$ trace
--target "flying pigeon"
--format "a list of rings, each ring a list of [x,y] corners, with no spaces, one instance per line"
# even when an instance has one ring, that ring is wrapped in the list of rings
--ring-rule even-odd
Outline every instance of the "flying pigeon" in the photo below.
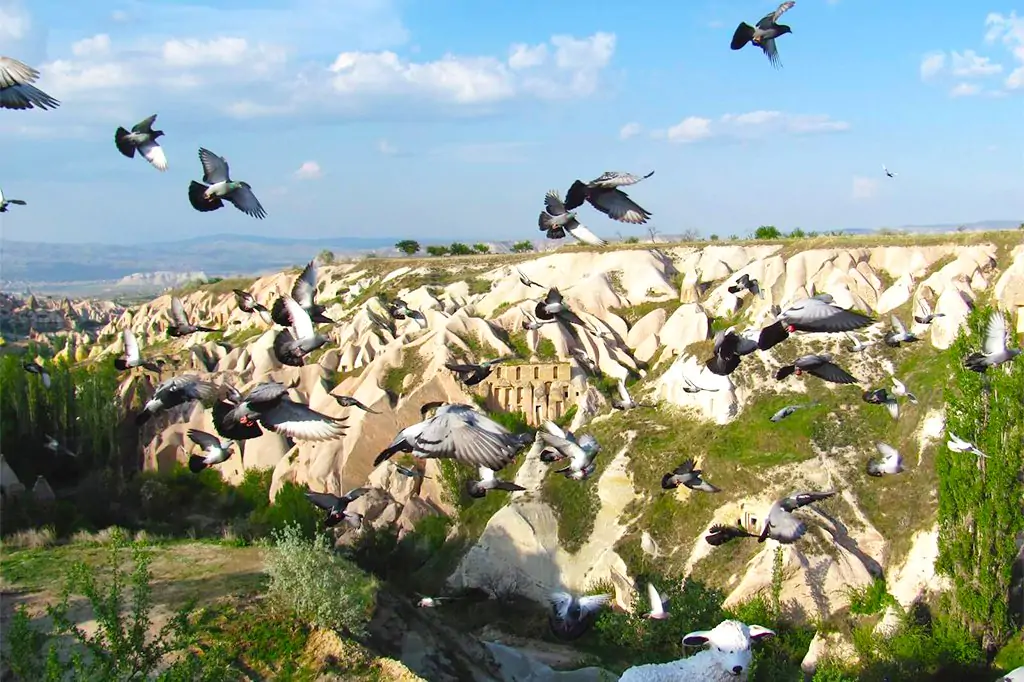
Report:
[[[737,280],[735,285],[730,285],[727,289],[730,293],[737,294],[743,290],[747,290],[763,299],[764,294],[759,285],[758,280],[750,278],[749,274],[743,272]]]
[[[393,319],[389,317],[385,317],[378,313],[368,304],[364,309],[368,318],[376,330],[388,332],[392,338],[397,338],[397,329]]]
[[[45,388],[49,389],[51,385],[51,377],[47,370],[40,364],[34,361],[27,361],[22,363],[25,371],[31,374],[35,374],[39,376]]]
[[[717,375],[726,376],[738,369],[742,356],[749,354],[758,349],[758,342],[750,338],[745,334],[741,336],[735,333],[732,327],[715,333],[713,355],[705,363],[708,370]]]
[[[892,172],[888,169],[887,168],[885,164],[883,164],[882,167],[883,171],[887,177],[892,178],[894,178],[899,173]]]
[[[559,321],[553,317],[551,319],[539,320],[531,316],[524,311],[525,318],[522,322],[522,326],[524,330],[536,330],[547,324],[553,324]]]
[[[444,603],[455,599],[455,597],[434,597],[424,596],[419,599],[415,605],[419,608],[434,608]]]
[[[671,472],[663,475],[661,485],[664,490],[677,489],[679,485],[683,485],[692,490],[713,493],[721,492],[719,488],[703,480],[701,469],[695,469],[696,464],[694,459],[690,458],[682,463]]]
[[[396,472],[403,476],[410,478],[417,478],[430,479],[431,477],[427,476],[422,472],[417,469],[408,468],[393,462],[391,462]]]
[[[495,471],[500,470],[514,459],[515,455],[525,444],[521,438],[469,405],[439,402],[425,403],[421,408],[422,421],[401,430],[391,444],[375,458],[374,467],[399,452],[406,452],[420,458],[445,458],[476,466],[485,466]],[[432,417],[426,417],[429,411],[435,411]]]
[[[856,378],[840,367],[831,362],[832,356],[826,353],[800,356],[792,364],[781,367],[775,374],[776,380],[782,380],[793,374],[800,376],[804,373],[810,374],[829,382],[841,384],[851,384],[857,382]]]
[[[554,473],[562,473],[568,478],[575,480],[585,480],[591,476],[597,468],[594,460],[600,450],[600,446],[594,437],[589,434],[581,436],[578,441],[559,436],[545,429],[537,431],[545,444],[571,460],[569,465],[561,469],[557,469]]]
[[[459,381],[463,383],[467,386],[473,386],[479,384],[489,376],[493,372],[493,368],[496,364],[514,359],[516,356],[505,356],[476,364],[470,363],[465,364],[451,363],[445,363],[445,367],[455,373]]]
[[[805,405],[801,405],[795,404],[786,406],[777,411],[770,419],[770,422],[777,423],[796,412],[797,410],[802,408],[816,406],[818,403],[810,403]]]
[[[703,391],[716,392],[720,389],[716,388],[710,388],[699,386],[688,377],[684,376],[682,378],[683,385],[682,387],[684,391],[689,394],[695,394]]]
[[[425,329],[428,325],[425,315],[421,311],[412,309],[401,299],[396,298],[391,301],[388,307],[388,311],[392,318],[398,320],[411,319],[415,320],[420,327]]]
[[[653,405],[638,403],[631,397],[623,380],[619,379],[617,383],[619,398],[611,401],[612,407],[622,411],[643,407],[653,407]]]
[[[810,298],[800,299],[778,313],[776,322],[761,330],[758,342],[760,350],[768,350],[786,339],[794,331],[834,333],[852,331],[872,324],[874,320],[870,317],[854,311],[844,309],[834,304],[832,296],[826,294],[820,294]]]
[[[204,469],[211,465],[223,463],[231,456],[231,441],[222,441],[210,433],[196,429],[188,429],[187,436],[204,451],[202,455],[191,455],[188,462],[188,468],[194,473],[198,474]]]
[[[39,71],[13,58],[0,56],[0,108],[16,110],[25,110],[34,108],[47,109],[55,109],[59,106],[60,102],[32,85],[39,77]]]
[[[539,214],[538,223],[540,230],[545,232],[548,239],[558,239],[564,238],[566,231],[580,242],[594,246],[607,246],[607,241],[598,237],[578,221],[575,213],[567,210],[557,190],[549,190],[545,197],[545,210]]]
[[[663,599],[654,585],[655,584],[649,582],[647,585],[648,598],[651,609],[645,616],[645,618],[656,620],[662,620],[667,619],[669,615],[666,609],[668,601]]]
[[[966,441],[951,432],[947,432],[948,439],[947,446],[951,451],[961,453],[967,452],[983,458],[988,456],[979,450],[973,443]]]
[[[514,266],[520,280],[523,285],[528,287],[532,286],[536,286],[542,289],[547,288],[542,285],[534,281],[527,276],[518,266]]]
[[[564,208],[569,211],[576,209],[586,201],[594,208],[617,221],[630,224],[644,224],[652,215],[632,200],[619,187],[632,185],[652,176],[654,171],[642,176],[617,172],[606,172],[586,184],[577,179],[567,192]]]
[[[862,342],[857,336],[850,332],[843,332],[853,345],[846,348],[851,352],[861,352],[867,349],[867,348],[872,342]]]
[[[478,469],[480,480],[467,480],[465,485],[467,493],[474,498],[481,498],[485,497],[486,493],[491,490],[503,490],[512,492],[525,490],[525,488],[512,482],[497,479],[494,471],[484,466],[480,466]]]
[[[291,290],[290,295],[308,314],[313,322],[319,324],[332,324],[333,320],[324,315],[325,307],[315,302],[318,272],[318,267],[315,260],[309,262],[296,279]],[[272,305],[271,314],[273,321],[282,326],[290,326],[291,322],[283,297],[279,297]]]
[[[167,329],[168,335],[175,337],[184,337],[196,332],[217,332],[217,329],[190,323],[188,317],[185,312],[183,302],[177,297],[172,297],[170,314],[171,316],[171,323]]]
[[[777,501],[771,506],[765,519],[763,529],[758,536],[738,527],[718,525],[712,527],[705,539],[710,545],[718,546],[738,537],[757,537],[759,542],[764,542],[767,538],[771,538],[783,544],[792,544],[806,533],[807,528],[805,523],[791,513],[796,510],[809,504],[835,496],[836,491],[828,492],[799,492]]]
[[[887,346],[894,347],[899,347],[902,342],[911,343],[919,340],[917,336],[907,330],[905,325],[894,313],[891,317],[892,332],[883,337]]]
[[[987,324],[981,352],[973,353],[965,359],[965,366],[972,371],[983,373],[990,367],[994,367],[1012,360],[1022,353],[1021,349],[1008,349],[1009,334],[1005,317],[1001,311],[993,311]]]
[[[128,158],[133,158],[136,150],[154,167],[161,172],[166,170],[168,165],[165,153],[156,140],[165,134],[162,130],[153,130],[152,126],[158,116],[155,114],[134,125],[130,133],[122,127],[118,127],[115,133],[115,143],[119,151]]]
[[[789,26],[778,24],[777,21],[784,13],[795,5],[794,1],[790,0],[780,4],[776,10],[762,18],[755,27],[741,21],[734,34],[730,46],[732,50],[740,50],[749,42],[761,48],[768,57],[773,67],[777,68],[781,66],[775,43],[775,39],[792,31]]]
[[[380,414],[380,412],[372,409],[353,397],[341,395],[331,395],[341,407],[355,407],[365,412],[373,414]]]
[[[283,296],[284,304],[292,324],[290,329],[284,329],[278,332],[274,339],[273,348],[276,359],[283,364],[291,366],[302,367],[306,356],[325,345],[328,341],[327,337],[316,332],[313,322],[306,310],[289,296]]]
[[[934,319],[945,316],[945,313],[933,313],[929,303],[923,298],[919,298],[917,301],[917,305],[921,313],[920,315],[914,315],[914,320],[920,324],[929,324],[934,321]]]
[[[570,353],[577,362],[580,367],[587,373],[592,376],[602,376],[602,372],[594,360],[590,358],[582,348],[574,347],[570,349]]]
[[[266,213],[248,183],[231,181],[227,160],[203,148],[199,148],[199,158],[204,169],[203,184],[195,181],[191,182],[189,188],[189,199],[192,205],[197,211],[206,212],[217,210],[223,206],[223,200],[227,200],[244,213],[258,219],[266,218]]]
[[[866,466],[866,470],[869,475],[879,477],[886,474],[892,475],[897,474],[903,471],[902,458],[898,451],[890,445],[883,442],[876,442],[875,446],[882,459],[869,459]]]
[[[362,515],[347,511],[347,506],[353,501],[368,492],[370,488],[357,488],[349,491],[341,497],[325,492],[316,492],[308,489],[305,496],[316,506],[328,512],[325,521],[325,527],[333,527],[344,521],[352,527],[357,528],[361,525]]]
[[[866,402],[871,404],[884,405],[894,420],[899,418],[899,407],[895,396],[889,394],[886,388],[882,388],[864,392],[861,398]]]
[[[124,348],[124,357],[119,357],[114,359],[113,363],[116,369],[120,371],[124,371],[136,367],[141,367],[151,372],[160,373],[160,367],[158,363],[142,359],[137,339],[131,329],[126,328],[122,333]]]
[[[77,457],[79,453],[76,453],[62,445],[53,437],[47,434],[45,437],[44,447],[51,452],[66,454],[72,457]]]
[[[345,434],[345,417],[336,419],[315,411],[307,405],[295,402],[287,397],[289,386],[273,381],[257,383],[244,396],[234,389],[230,389],[228,397],[215,403],[213,407],[214,426],[221,436],[235,440],[244,440],[259,437],[263,432],[260,426],[294,440],[323,441],[339,438]]]
[[[273,321],[269,311],[264,305],[260,304],[250,292],[234,288],[233,292],[235,296],[238,307],[241,311],[248,313],[258,312],[262,319],[268,324]]]
[[[895,376],[891,376],[892,384],[893,388],[892,391],[895,396],[907,398],[912,404],[917,404],[918,401],[916,396],[908,391],[904,383],[899,380]]]
[[[10,205],[19,205],[23,206],[28,204],[23,200],[17,199],[6,199],[1,189],[0,192],[0,213],[4,213],[8,211]]]
[[[550,595],[551,611],[549,615],[549,624],[554,635],[565,642],[580,638],[591,627],[600,609],[608,603],[613,596],[609,594],[591,595],[578,597],[566,592],[555,592]]]
[[[573,443],[579,444],[574,433],[565,431],[552,421],[545,421],[535,434],[534,440],[530,450],[527,454],[527,458],[538,457],[542,462],[549,463],[560,461],[567,459],[569,455],[547,444],[540,432],[542,430]]]
[[[207,403],[213,400],[216,396],[216,387],[212,383],[200,380],[197,376],[182,375],[167,379],[157,386],[152,397],[145,405],[143,410],[135,418],[136,425],[141,426],[160,411],[197,400]]]
[[[551,287],[544,298],[536,304],[534,312],[537,317],[542,320],[549,320],[556,319],[568,325],[573,324],[586,328],[586,323],[575,313],[565,303],[562,295],[557,288]]]

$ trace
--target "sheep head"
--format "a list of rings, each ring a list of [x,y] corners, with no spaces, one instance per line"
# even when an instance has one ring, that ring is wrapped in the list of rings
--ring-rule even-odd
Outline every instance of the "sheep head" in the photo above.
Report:
[[[724,672],[738,677],[749,669],[751,662],[751,643],[775,635],[773,631],[758,625],[747,625],[737,620],[726,620],[711,630],[691,632],[683,637],[683,646],[698,646],[709,645],[709,651],[715,652]]]

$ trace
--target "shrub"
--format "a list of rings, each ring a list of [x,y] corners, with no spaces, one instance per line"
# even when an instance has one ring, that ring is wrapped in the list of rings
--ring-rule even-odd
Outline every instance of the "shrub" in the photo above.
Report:
[[[754,238],[761,240],[779,239],[783,236],[780,230],[778,230],[774,225],[762,225],[757,228],[754,233]]]
[[[531,241],[523,241],[515,242],[511,247],[511,251],[514,253],[524,253],[528,252],[533,251],[533,245]]]
[[[472,249],[464,243],[458,242],[453,242],[448,248],[448,252],[452,255],[469,255],[473,253]]]
[[[850,612],[855,615],[871,615],[879,613],[889,606],[897,605],[896,601],[887,591],[885,578],[877,578],[870,584],[860,588],[851,588],[847,589],[850,605]]]
[[[426,249],[427,254],[431,256],[436,257],[443,256],[448,254],[448,247],[439,245],[429,245]]]
[[[538,358],[543,361],[550,362],[557,360],[557,350],[553,342],[549,339],[539,339],[536,352]]]
[[[273,534],[273,540],[265,556],[266,567],[270,580],[269,592],[272,598],[295,612],[297,616],[312,626],[341,631],[354,635],[362,635],[375,607],[376,581],[333,550],[327,537],[319,532],[311,541],[305,537],[297,524],[291,524]]]
[[[395,244],[396,249],[401,252],[411,256],[419,252],[421,248],[419,243],[414,240],[406,239],[400,241]]]

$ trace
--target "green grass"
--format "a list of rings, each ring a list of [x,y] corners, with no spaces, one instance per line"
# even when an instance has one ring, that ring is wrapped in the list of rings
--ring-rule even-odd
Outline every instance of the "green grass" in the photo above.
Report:
[[[677,298],[672,300],[662,301],[647,301],[631,306],[619,308],[610,308],[609,311],[623,319],[630,328],[652,311],[659,309],[664,309],[669,317],[681,306],[681,302]]]
[[[425,368],[425,363],[418,350],[413,348],[402,350],[402,364],[388,369],[383,378],[382,388],[392,392],[397,395],[402,395],[407,377],[413,376],[413,385],[419,381]]]
[[[553,362],[557,360],[557,350],[553,342],[549,339],[544,338],[539,340],[537,347],[536,354],[539,360],[546,362]]]

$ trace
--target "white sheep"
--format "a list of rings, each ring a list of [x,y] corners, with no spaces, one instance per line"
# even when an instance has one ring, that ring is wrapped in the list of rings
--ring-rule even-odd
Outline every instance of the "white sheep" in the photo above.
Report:
[[[745,680],[751,663],[751,643],[775,635],[773,631],[758,625],[748,625],[735,620],[725,620],[710,631],[697,631],[687,634],[683,639],[683,644],[689,646],[712,645],[694,656],[662,664],[650,664],[631,667],[621,675],[619,682],[711,682]]]

